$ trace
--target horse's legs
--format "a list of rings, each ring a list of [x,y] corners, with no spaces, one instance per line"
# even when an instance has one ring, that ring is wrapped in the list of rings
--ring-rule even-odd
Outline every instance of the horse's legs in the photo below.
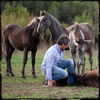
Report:
[[[32,70],[33,78],[36,78],[35,71],[35,65],[34,67],[35,63],[35,57],[37,49],[37,48],[33,50],[32,50],[31,54],[32,62]]]
[[[75,53],[76,55],[76,48],[73,47],[69,48],[72,50],[70,50],[72,58],[74,62],[74,72],[76,67],[75,57],[76,59]]]
[[[78,74],[80,74],[80,66],[79,61],[78,59],[77,66],[78,70]]]
[[[93,58],[92,59],[93,48],[90,48],[89,53],[89,60],[91,68],[90,70],[92,71],[92,70]]]
[[[82,75],[85,71],[85,62],[84,64],[83,66],[82,64]],[[84,61],[85,61],[85,57],[84,56]]]
[[[6,61],[7,65],[6,76],[10,76],[9,75],[10,72],[11,76],[15,76],[14,75],[12,71],[11,64],[10,60],[11,60],[12,53],[14,52],[14,49],[8,41],[6,44]]]
[[[23,61],[23,65],[21,73],[22,73],[22,78],[25,78],[25,76],[24,72],[25,66],[27,62],[28,49],[26,46],[24,49],[24,56]]]

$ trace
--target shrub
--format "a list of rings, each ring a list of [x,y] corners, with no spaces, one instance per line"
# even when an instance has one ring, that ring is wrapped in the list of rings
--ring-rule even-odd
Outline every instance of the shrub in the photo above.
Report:
[[[82,23],[86,22],[91,24],[92,26],[93,24],[92,18],[90,14],[91,13],[88,13],[86,9],[85,9],[82,15],[76,15],[74,21],[75,22]]]
[[[26,8],[20,5],[16,5],[15,2],[14,2],[12,6],[8,3],[7,3],[5,8],[7,8],[2,12],[1,17],[1,30],[6,26],[9,24],[16,24],[22,27],[25,27],[28,23],[30,19],[29,14],[29,13]],[[32,15],[31,17],[33,17]]]

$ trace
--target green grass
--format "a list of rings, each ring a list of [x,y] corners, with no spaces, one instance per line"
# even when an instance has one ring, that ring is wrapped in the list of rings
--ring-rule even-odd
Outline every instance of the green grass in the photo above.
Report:
[[[81,86],[83,87],[77,86],[71,86],[57,87],[47,88],[49,87],[45,87],[41,86],[43,85],[44,76],[46,75],[43,75],[41,70],[41,66],[45,52],[42,52],[39,50],[36,55],[36,60],[35,69],[37,78],[33,79],[32,76],[31,58],[31,54],[29,51],[28,60],[25,69],[25,74],[26,78],[25,79],[21,78],[21,73],[23,62],[23,52],[18,52],[13,54],[11,61],[12,67],[12,69],[15,75],[15,77],[10,77],[12,76],[7,77],[6,74],[6,62],[4,57],[0,63],[1,63],[2,84],[2,97],[3,99],[7,99],[10,98],[10,99],[14,98],[18,99],[23,98],[56,98],[60,99],[63,98],[71,98],[69,99],[75,98],[81,99],[79,98],[98,98],[99,90],[98,88],[88,87]],[[94,51],[93,58],[93,69],[99,68],[98,67],[98,52],[96,51]],[[85,71],[89,71],[90,70],[89,59],[88,61],[88,57],[86,54],[86,60]],[[68,52],[65,52],[65,54],[64,59],[68,59],[71,58],[69,50]]]

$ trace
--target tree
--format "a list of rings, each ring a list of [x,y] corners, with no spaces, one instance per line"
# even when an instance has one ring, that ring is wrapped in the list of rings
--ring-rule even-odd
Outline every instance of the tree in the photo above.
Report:
[[[59,13],[58,9],[59,5],[59,3],[55,1],[54,2],[53,1],[49,7],[49,8],[48,12],[58,20]]]
[[[3,29],[6,25],[11,24],[16,24],[22,27],[24,27],[28,24],[30,17],[29,18],[29,13],[26,8],[20,5],[16,5],[14,1],[12,7],[8,2],[6,5],[6,9],[2,12],[1,17],[1,29]],[[32,16],[31,16],[32,18],[34,17]]]
[[[88,11],[85,9],[82,15],[76,15],[74,20],[72,21],[75,22],[82,23],[86,22],[91,24],[92,26],[93,24],[92,18],[90,12],[86,12]]]
[[[94,29],[95,33],[95,41],[98,42],[99,38],[98,39],[99,31],[99,3],[97,1],[94,6],[93,6],[95,10],[94,11],[93,24]]]

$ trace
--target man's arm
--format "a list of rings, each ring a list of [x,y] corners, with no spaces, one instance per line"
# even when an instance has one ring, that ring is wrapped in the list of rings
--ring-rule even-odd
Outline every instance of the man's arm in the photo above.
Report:
[[[52,68],[56,57],[56,53],[54,51],[50,53],[49,54],[47,59],[46,72],[46,78],[48,81],[48,86],[51,87],[52,87]]]

